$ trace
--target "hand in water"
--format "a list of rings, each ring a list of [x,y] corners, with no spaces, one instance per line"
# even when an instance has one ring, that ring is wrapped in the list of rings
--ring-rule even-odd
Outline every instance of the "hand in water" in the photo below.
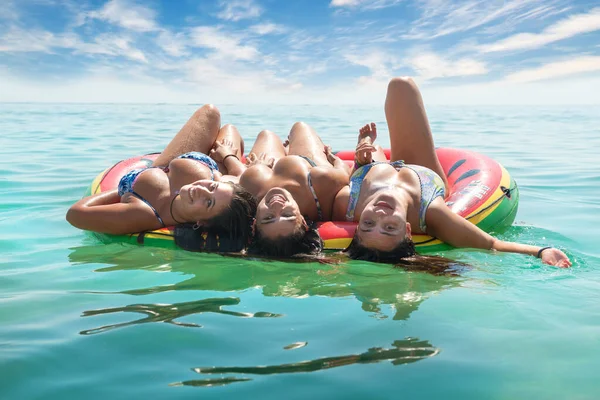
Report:
[[[543,251],[541,255],[542,262],[546,264],[555,266],[563,268],[568,268],[572,266],[571,262],[565,253],[558,249],[554,248],[550,248]]]
[[[273,157],[267,157],[265,153],[260,153],[258,156],[254,153],[249,153],[247,157],[246,158],[246,165],[249,167],[260,164],[265,165],[270,168],[272,168],[274,164],[274,160],[275,161]]]
[[[225,157],[229,155],[236,155],[238,150],[233,144],[230,140],[224,139],[219,142],[215,142],[210,152],[210,156],[216,161],[222,163]]]

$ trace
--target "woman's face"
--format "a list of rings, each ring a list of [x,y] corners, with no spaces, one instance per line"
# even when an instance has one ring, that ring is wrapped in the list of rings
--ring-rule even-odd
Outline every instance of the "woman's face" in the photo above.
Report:
[[[358,237],[362,245],[371,249],[383,251],[389,251],[393,249],[406,237],[410,237],[410,224],[406,222],[406,215],[402,213],[402,210],[395,198],[386,194],[382,194],[375,197],[372,201],[367,204],[362,212],[358,223],[357,230]]]
[[[226,182],[218,182],[204,179],[182,186],[179,192],[181,199],[180,213],[190,222],[203,221],[208,221],[224,212],[230,206],[233,196],[234,189],[232,185]]]
[[[256,228],[265,237],[269,239],[275,239],[282,236],[290,236],[305,222],[300,212],[299,206],[288,191],[282,188],[271,188],[266,194],[258,205],[256,216]]]

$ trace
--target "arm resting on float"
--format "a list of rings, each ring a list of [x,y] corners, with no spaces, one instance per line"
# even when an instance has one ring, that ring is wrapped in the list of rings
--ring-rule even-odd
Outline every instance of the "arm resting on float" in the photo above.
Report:
[[[503,241],[495,238],[483,231],[472,223],[454,213],[448,208],[440,197],[433,201],[427,212],[426,220],[428,228],[428,234],[437,238],[455,247],[472,248],[492,250],[530,255],[536,257],[542,248],[535,246],[512,242]],[[541,258],[544,263],[561,267],[570,267],[571,263],[568,258],[561,250],[551,248],[542,251]]]
[[[80,229],[111,234],[125,234],[155,229],[159,228],[158,221],[150,219],[149,211],[139,206],[138,202],[128,203],[120,203],[121,198],[115,189],[111,191],[86,197],[80,200],[69,209],[66,215],[67,221],[72,225]]]

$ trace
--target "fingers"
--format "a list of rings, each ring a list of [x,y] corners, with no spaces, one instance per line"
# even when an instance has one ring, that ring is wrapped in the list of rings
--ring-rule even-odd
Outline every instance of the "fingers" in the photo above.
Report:
[[[252,164],[256,161],[256,154],[252,152],[246,156],[246,165],[250,166]]]
[[[215,160],[215,161],[220,162],[222,161],[218,155],[218,154],[215,148],[214,147],[210,150],[209,155],[209,156]]]

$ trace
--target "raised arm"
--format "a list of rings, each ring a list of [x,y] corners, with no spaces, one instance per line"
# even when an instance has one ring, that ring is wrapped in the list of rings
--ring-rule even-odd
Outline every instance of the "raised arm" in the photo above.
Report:
[[[452,212],[445,204],[441,198],[437,198],[430,206],[427,212],[426,219],[428,234],[437,238],[455,247],[486,249],[507,252],[525,254],[541,258],[542,262],[546,264],[566,268],[571,266],[571,263],[567,256],[560,250],[551,247],[546,248],[518,243],[499,240],[486,233],[476,226],[465,219]]]
[[[127,203],[121,203],[121,198],[115,189],[108,192],[86,197],[80,200],[69,209],[66,215],[67,221],[72,225],[80,229],[111,234],[125,234],[160,228],[158,222],[146,205],[142,205],[140,201],[135,199]]]

